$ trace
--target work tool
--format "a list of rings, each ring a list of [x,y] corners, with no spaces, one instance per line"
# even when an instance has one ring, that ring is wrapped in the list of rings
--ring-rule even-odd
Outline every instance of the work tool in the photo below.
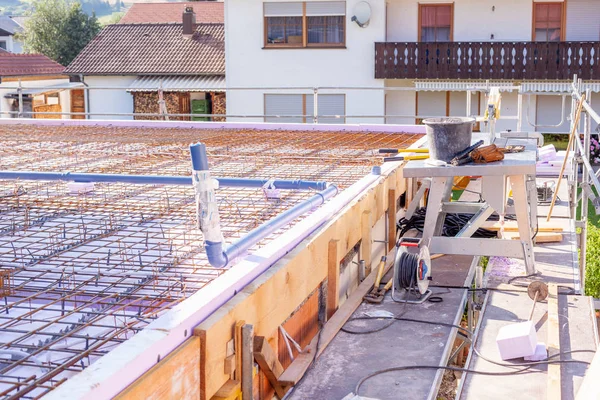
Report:
[[[367,294],[364,298],[364,300],[370,303],[374,303],[377,304],[382,303],[385,297],[386,292],[391,288],[393,283],[393,279],[390,279],[384,286],[382,289],[377,290],[377,294],[375,287],[374,289],[371,293]]]
[[[392,290],[392,299],[397,302],[401,302],[419,304],[427,300],[432,293],[428,288],[431,277],[431,259],[428,247],[417,238],[401,238],[396,245],[396,254],[393,266],[394,270]],[[399,299],[395,298],[396,290],[403,290],[403,297]],[[408,248],[419,248],[419,254],[408,253]]]
[[[380,301],[370,301],[374,299],[377,300],[381,294],[379,289],[382,277],[384,273],[385,265],[387,258],[386,256],[382,256],[378,266],[376,278],[373,288],[371,292],[364,296],[364,300],[371,302],[382,302]]]
[[[413,160],[424,160],[429,158],[429,154],[421,154],[423,155],[406,156],[386,157],[384,158],[384,162],[404,161]]]
[[[472,151],[481,146],[484,142],[483,140],[479,140],[479,141],[459,152],[454,156],[452,161],[455,159],[460,159],[466,156]]]
[[[411,148],[403,149],[381,148],[383,149],[379,149],[379,153],[386,154],[408,153],[429,153],[429,149],[427,148],[409,149]]]
[[[525,146],[523,145],[508,145],[504,147],[501,147],[500,150],[504,153],[519,153],[524,151],[525,150]]]
[[[478,163],[489,163],[497,161],[500,161],[504,159],[504,153],[501,148],[498,147],[494,144],[486,146],[476,148],[468,153],[458,158],[454,158],[451,162],[453,166],[458,166],[466,164],[473,162]]]
[[[534,281],[529,284],[527,289],[529,297],[533,300],[533,304],[530,312],[528,320],[531,321],[537,302],[540,302],[544,300],[548,297],[548,286],[544,282],[538,281]]]

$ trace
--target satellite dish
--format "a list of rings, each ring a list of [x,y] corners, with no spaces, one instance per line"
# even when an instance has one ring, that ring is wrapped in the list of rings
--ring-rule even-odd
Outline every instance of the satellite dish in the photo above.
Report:
[[[368,26],[371,16],[371,8],[369,4],[365,1],[361,1],[355,5],[353,12],[354,12],[351,21],[356,22],[359,27],[363,28]]]

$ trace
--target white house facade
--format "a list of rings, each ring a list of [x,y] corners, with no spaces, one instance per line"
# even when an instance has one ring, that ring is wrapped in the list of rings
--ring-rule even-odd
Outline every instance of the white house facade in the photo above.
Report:
[[[599,86],[595,81],[600,79],[600,0],[539,1],[523,0],[486,1],[476,0],[435,1],[429,0],[359,0],[335,1],[225,0],[226,44],[226,74],[230,120],[248,120],[247,115],[258,121],[314,122],[313,88],[318,88],[318,107],[319,122],[378,123],[413,123],[421,118],[435,116],[482,115],[487,102],[484,88],[498,85],[502,93],[501,114],[497,128],[560,132],[568,130],[567,116],[570,110],[569,83],[575,73],[592,89],[592,103],[600,103]],[[566,112],[562,116],[563,94]]]

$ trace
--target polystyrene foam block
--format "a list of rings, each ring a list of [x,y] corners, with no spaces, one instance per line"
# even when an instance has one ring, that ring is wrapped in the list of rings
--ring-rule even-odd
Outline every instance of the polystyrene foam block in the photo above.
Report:
[[[535,354],[537,342],[537,336],[534,323],[531,321],[524,321],[526,322],[517,323],[504,326],[499,330],[496,340],[497,344],[502,360],[507,360],[522,357],[531,356]]]
[[[535,349],[535,353],[531,356],[527,356],[523,358],[527,361],[541,361],[547,359],[547,351],[545,343],[541,342],[538,342]]]
[[[546,146],[541,147],[543,148],[538,149],[538,156],[541,161],[549,161],[555,159],[557,153],[555,148],[554,145],[548,145]]]

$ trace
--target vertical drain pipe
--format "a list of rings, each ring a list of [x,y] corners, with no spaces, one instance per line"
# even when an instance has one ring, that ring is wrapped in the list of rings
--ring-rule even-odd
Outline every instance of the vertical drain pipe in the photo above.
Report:
[[[213,180],[210,175],[206,153],[206,146],[202,143],[190,145],[192,165],[192,179],[195,190],[197,206],[197,221],[198,227],[203,233],[205,241],[205,249],[208,261],[214,268],[225,268],[229,262],[241,256],[254,245],[272,233],[315,208],[319,206],[338,193],[337,186],[326,184],[326,188],[254,229],[235,242],[224,248],[224,241],[220,227],[220,221]]]
[[[206,153],[206,146],[202,143],[198,143],[190,146],[191,159],[192,163],[192,181],[195,191],[197,210],[197,221],[198,227],[203,233],[205,240],[205,246],[208,260],[214,260],[215,264],[224,266],[228,263],[223,251],[223,238],[220,227],[220,220],[218,206],[216,199],[215,190],[208,166],[208,161]]]

